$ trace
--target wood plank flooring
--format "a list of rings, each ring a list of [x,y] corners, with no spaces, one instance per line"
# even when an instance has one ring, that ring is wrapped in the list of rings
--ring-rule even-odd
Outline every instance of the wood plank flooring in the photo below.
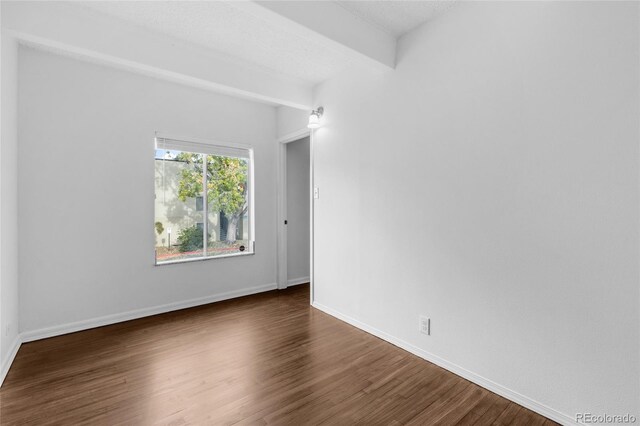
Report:
[[[308,285],[303,285],[282,291],[275,291],[122,323],[25,344],[21,348],[0,392],[0,424],[67,425],[156,425],[429,425],[551,425],[555,423],[415,356],[310,307]]]

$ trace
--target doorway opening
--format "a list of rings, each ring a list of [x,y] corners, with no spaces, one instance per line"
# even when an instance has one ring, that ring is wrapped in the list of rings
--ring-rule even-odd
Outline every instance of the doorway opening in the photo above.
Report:
[[[313,204],[312,189],[313,185],[312,160],[312,134],[306,129],[278,142],[279,175],[278,196],[279,201],[278,228],[278,288],[282,289],[296,285],[310,283],[311,298],[313,301],[313,231]]]

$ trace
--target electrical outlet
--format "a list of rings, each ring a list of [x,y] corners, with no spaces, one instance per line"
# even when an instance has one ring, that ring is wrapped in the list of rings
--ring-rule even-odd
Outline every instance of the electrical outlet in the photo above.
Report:
[[[318,187],[314,187],[313,190],[313,195],[314,199],[319,199],[319,189]]]
[[[422,315],[419,318],[419,332],[426,335],[430,335],[430,318]]]

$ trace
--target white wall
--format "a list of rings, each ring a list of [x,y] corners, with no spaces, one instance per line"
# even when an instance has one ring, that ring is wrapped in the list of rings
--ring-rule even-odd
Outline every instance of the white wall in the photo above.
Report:
[[[311,111],[293,108],[284,106],[277,107],[277,132],[278,138],[283,138],[300,131],[305,130],[308,122],[308,118]]]
[[[517,392],[524,401],[542,403],[567,423],[579,412],[640,415],[638,160],[639,110],[638,3],[597,2],[467,2],[400,40],[396,72],[381,77],[359,72],[346,73],[318,87],[314,104],[325,106],[325,127],[317,130],[314,138],[315,183],[322,195],[315,205],[315,303],[336,314],[340,314],[434,359],[443,360],[493,388]],[[417,332],[419,313],[432,317],[432,336]],[[336,243],[336,235],[348,235],[348,241]]]
[[[46,334],[41,330],[110,315],[209,296],[275,287],[275,185],[276,181],[275,158],[276,117],[274,107],[220,95],[20,47],[19,56],[19,194],[29,194],[19,198],[20,228],[20,327],[29,336]],[[166,133],[253,145],[255,152],[255,173],[256,255],[154,267],[154,159],[153,139],[155,130]]]
[[[288,283],[295,283],[308,282],[309,278],[310,258],[310,235],[309,231],[310,223],[309,198],[310,182],[309,168],[310,150],[310,138],[306,137],[300,140],[286,144],[287,172],[287,266]]]
[[[17,44],[15,40],[3,35],[1,46],[1,94],[0,177],[0,384],[8,369],[16,348],[18,333],[18,253],[17,178],[17,62]]]

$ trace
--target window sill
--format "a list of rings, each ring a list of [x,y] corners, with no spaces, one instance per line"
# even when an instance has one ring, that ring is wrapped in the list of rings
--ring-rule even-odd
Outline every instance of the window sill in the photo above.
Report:
[[[237,253],[221,255],[204,257],[185,259],[174,260],[161,262],[156,262],[153,266],[162,266],[179,264],[186,263],[205,261],[209,260],[229,258],[247,256],[254,255],[256,252],[240,252]]]

